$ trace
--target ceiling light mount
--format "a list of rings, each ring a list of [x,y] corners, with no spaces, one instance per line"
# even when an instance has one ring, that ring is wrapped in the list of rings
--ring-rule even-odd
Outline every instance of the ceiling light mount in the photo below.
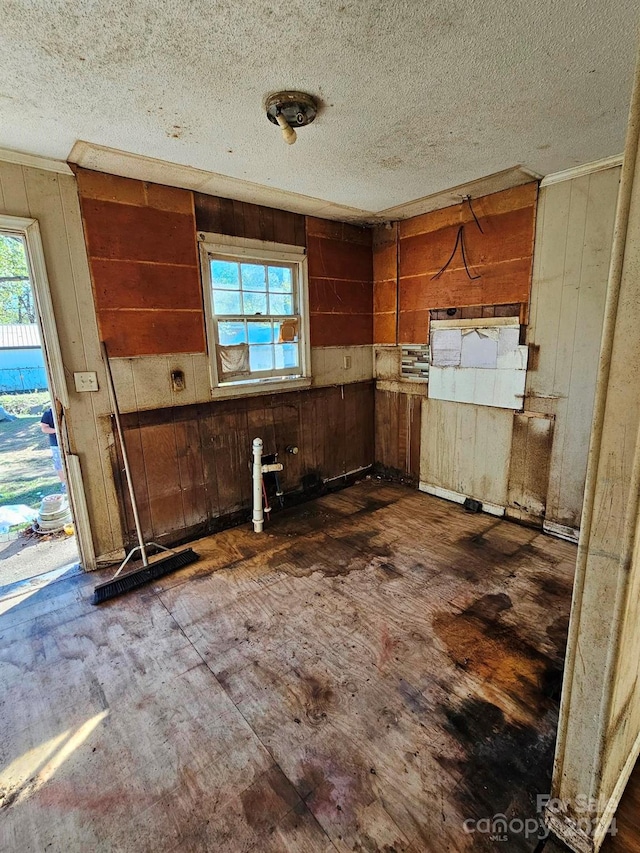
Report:
[[[289,144],[293,144],[298,136],[293,128],[306,126],[314,120],[317,114],[317,105],[314,99],[308,94],[297,91],[284,91],[270,95],[267,99],[265,105],[267,117],[271,122],[281,127],[284,140]]]

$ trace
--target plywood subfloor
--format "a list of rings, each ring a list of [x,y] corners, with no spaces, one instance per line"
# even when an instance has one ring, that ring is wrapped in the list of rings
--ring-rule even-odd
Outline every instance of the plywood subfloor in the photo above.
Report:
[[[372,480],[278,515],[262,537],[242,526],[198,542],[201,561],[155,585],[96,608],[89,602],[97,575],[66,579],[0,602],[0,759],[0,849],[14,851],[266,851],[312,853],[339,850],[438,853],[496,848],[487,833],[463,831],[481,818],[504,812],[509,818],[536,816],[536,795],[549,789],[575,553],[572,545],[485,515],[468,515],[460,507],[412,490]],[[512,832],[505,850],[532,851],[538,841]]]

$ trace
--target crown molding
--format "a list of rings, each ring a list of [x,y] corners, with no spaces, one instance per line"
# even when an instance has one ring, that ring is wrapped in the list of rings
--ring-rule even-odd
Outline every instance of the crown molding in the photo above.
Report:
[[[323,218],[357,222],[369,221],[372,215],[369,211],[338,204],[292,192],[262,185],[185,165],[121,151],[79,140],[75,143],[67,160],[83,168],[130,178],[178,187],[207,194]]]
[[[70,175],[73,173],[65,161],[53,159],[7,149],[0,148],[0,161],[6,162],[28,167]]]
[[[570,180],[622,165],[623,155],[620,154],[570,168],[559,172],[546,175],[542,180],[540,186],[544,187],[568,180]]]
[[[515,166],[421,198],[378,211],[369,211],[262,185],[188,166],[130,153],[80,140],[74,144],[68,158],[68,162],[12,150],[0,148],[0,161],[72,176],[70,163],[92,170],[172,186],[316,217],[368,225],[405,219],[458,204],[465,196],[480,197],[538,180],[541,188],[622,165],[622,155],[613,156],[577,166],[544,177],[521,165]]]
[[[431,195],[395,206],[379,212],[374,216],[380,221],[395,221],[401,219],[405,219],[458,204],[467,196],[475,198],[495,193],[534,181],[540,180],[540,175],[522,166],[518,165],[448,189]]]

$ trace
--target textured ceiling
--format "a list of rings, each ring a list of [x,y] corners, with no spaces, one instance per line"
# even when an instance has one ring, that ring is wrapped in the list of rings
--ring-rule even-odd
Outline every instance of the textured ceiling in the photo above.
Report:
[[[379,211],[519,164],[544,175],[621,152],[623,144],[637,34],[638,0],[395,0],[308,0],[297,2],[278,0],[133,0],[64,0],[4,0],[0,30],[0,147],[64,160],[78,139],[370,211]],[[312,126],[300,130],[297,145],[287,146],[262,112],[265,95],[282,88],[304,89],[320,98],[321,113]]]

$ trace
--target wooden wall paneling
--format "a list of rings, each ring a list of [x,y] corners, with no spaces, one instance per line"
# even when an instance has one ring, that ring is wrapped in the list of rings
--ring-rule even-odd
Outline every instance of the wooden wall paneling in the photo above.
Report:
[[[413,480],[417,483],[420,478],[420,454],[421,432],[422,404],[422,397],[415,395],[407,395],[407,403],[410,409],[408,469],[408,472]]]
[[[65,305],[61,316],[57,315],[57,326],[67,370],[88,370],[97,367],[98,381],[103,393],[79,394],[72,398],[68,423],[71,451],[79,456],[86,502],[91,522],[95,553],[99,556],[116,550],[122,543],[122,530],[109,451],[112,438],[110,430],[105,431],[104,411],[110,410],[110,402],[103,375],[97,320],[95,313],[90,273],[76,183],[72,177],[59,176],[57,182],[59,188],[61,215],[55,217],[56,225],[66,231],[70,271],[70,278],[65,273],[62,297]],[[57,247],[63,245],[60,234],[52,242]],[[72,356],[73,350],[81,343],[81,350]],[[73,287],[73,301],[69,293],[70,282]],[[32,182],[28,175],[27,186]]]
[[[328,411],[327,388],[324,387],[316,390],[309,402],[311,411],[310,415],[302,415],[311,418],[311,427],[310,434],[311,442],[310,457],[312,464],[312,472],[316,472],[318,476],[323,477],[333,476],[328,473],[326,462],[327,453],[326,448],[326,430],[325,426],[329,415]]]
[[[560,476],[554,473],[554,486],[548,497],[552,502],[554,515],[559,519],[567,514],[563,506],[577,507],[576,517],[579,525],[586,473],[586,456],[592,421],[598,360],[603,324],[607,282],[618,190],[618,169],[591,174],[587,191],[587,212],[581,244],[579,294],[575,306],[575,320],[573,326],[568,318],[566,325],[561,327],[566,332],[573,329],[571,352],[571,373],[567,388],[565,428],[566,433],[562,448],[562,464]],[[576,240],[581,241],[577,233]]]
[[[376,391],[375,419],[376,427],[376,462],[393,473],[402,470],[398,449],[399,421],[399,394],[388,391]]]
[[[205,507],[208,520],[214,518],[219,514],[220,499],[218,491],[218,485],[216,461],[216,435],[214,425],[212,406],[208,404],[201,404],[195,407],[193,417],[197,420],[200,440],[200,447],[199,451],[201,455],[206,502]]]
[[[401,394],[397,394],[397,410],[398,414],[396,442],[396,452],[397,466],[400,471],[406,472],[408,467],[408,458],[410,454],[410,437],[408,433],[410,421],[410,415],[407,395]]]
[[[614,168],[543,188],[540,193],[529,325],[527,339],[533,357],[527,374],[526,409],[556,415],[546,509],[547,521],[575,528],[580,524],[597,365],[620,169]]]
[[[236,449],[236,437],[234,431],[234,419],[225,410],[225,403],[214,406],[211,414],[213,453],[216,475],[218,499],[218,505],[214,510],[217,514],[224,515],[234,512],[241,506],[241,494],[235,465]]]
[[[387,422],[386,411],[387,401],[386,392],[376,388],[375,392],[374,411],[374,458],[376,466],[380,466],[384,464],[383,460],[388,457],[386,445],[389,434],[387,429],[382,426]]]
[[[133,414],[123,417],[123,431],[132,479],[133,488],[142,530],[145,540],[151,539],[154,534],[150,505],[150,495],[149,486],[147,481],[142,436],[137,414]],[[135,527],[121,452],[118,446],[117,436],[114,431],[117,451],[119,492],[123,505],[126,522],[126,528],[129,534],[130,544],[134,542],[136,534]]]
[[[390,229],[385,226],[379,226],[374,229],[373,238],[373,280],[374,344],[396,344],[397,340],[398,254],[398,223],[394,223]]]
[[[478,416],[482,409],[478,406],[471,407],[454,403],[455,410],[452,414],[455,421],[455,442],[452,449],[452,466],[451,470],[455,491],[465,494],[476,496],[479,490],[479,482],[484,486],[484,472],[483,461],[475,451],[479,443],[478,424]]]
[[[388,392],[376,388],[375,393],[374,416],[375,429],[374,430],[374,445],[375,453],[374,457],[376,465],[385,466],[385,460],[389,457],[388,445],[390,434],[386,426],[389,420],[387,411],[388,405]]]
[[[252,460],[252,437],[249,432],[247,417],[247,406],[246,401],[238,401],[240,404],[235,414],[235,441],[234,445],[235,457],[235,468],[240,488],[240,500],[241,506],[250,506],[252,502],[252,485],[251,470],[249,464]]]
[[[346,472],[346,445],[345,422],[345,411],[344,400],[345,386],[330,386],[324,389],[325,395],[326,409],[321,427],[324,433],[324,466],[327,478],[337,477]]]
[[[99,364],[99,342],[91,289],[91,285],[75,181],[72,175],[63,175],[0,161],[0,211],[8,215],[38,219],[60,346],[67,373],[95,369],[94,365]],[[68,388],[70,400],[65,416],[71,452],[79,457],[95,552],[99,557],[112,552],[121,546],[121,520],[110,458],[110,433],[100,418],[109,409],[102,372],[98,367],[101,391],[93,394],[76,394],[72,388]]]
[[[226,235],[300,246],[306,246],[305,219],[303,215],[257,205],[211,196],[201,193],[194,193],[196,227],[198,231],[217,233]]]
[[[252,444],[254,438],[261,438],[263,442],[263,454],[268,455],[277,452],[276,430],[274,423],[273,410],[271,404],[271,398],[263,397],[248,398],[246,402],[247,428],[250,439],[250,453]]]
[[[405,343],[423,343],[428,341],[429,318],[426,309],[515,302],[528,303],[533,249],[537,184],[532,184],[473,200],[474,209],[483,229],[482,234],[475,224],[469,205],[465,203],[400,222],[399,261],[399,341]],[[453,250],[460,225],[464,225],[465,249],[470,270],[481,277],[471,281],[464,267],[460,245],[447,268],[435,279]]]
[[[371,230],[342,223],[306,217],[311,346],[339,346],[371,344],[373,340],[373,267]]]
[[[82,208],[88,252],[91,258],[115,260],[144,261],[151,263],[165,263],[178,266],[193,266],[195,257],[195,233],[193,217],[189,214],[124,203],[83,198],[80,184]]]
[[[30,213],[39,221],[60,348],[66,372],[91,369],[99,355],[97,329],[91,297],[91,288],[77,195],[72,177],[19,167],[22,180],[8,184],[7,199],[13,195],[11,187],[18,192],[16,201],[27,201]],[[105,392],[100,400],[95,394],[77,395],[71,391],[69,410],[65,412],[65,426],[69,439],[69,450],[79,456],[83,477],[85,497],[93,530],[94,548],[97,555],[114,549],[120,544],[121,528],[111,467],[105,463],[107,439],[98,426],[97,419],[109,403]]]
[[[306,482],[304,478],[313,477],[319,473],[318,463],[315,448],[316,426],[316,410],[315,403],[316,395],[313,396],[307,406],[298,403],[299,439],[299,461],[302,483]]]
[[[139,413],[139,427],[149,499],[149,507],[154,537],[156,538],[186,529],[181,492],[181,483],[175,427],[172,407],[155,413],[150,417],[149,413]]]
[[[216,515],[226,515],[236,512],[242,508],[245,497],[248,493],[250,485],[250,473],[248,467],[248,460],[251,454],[249,434],[245,406],[239,408],[234,401],[233,408],[231,403],[216,404],[213,416],[215,458],[219,503]]]
[[[373,464],[373,441],[374,389],[372,381],[276,395],[129,413],[122,417],[146,535],[171,540],[215,529],[217,520],[250,511],[252,496],[250,463],[252,439],[259,434],[265,442],[265,453],[278,452],[285,467],[280,478],[286,495],[317,485],[320,479],[332,479]],[[133,521],[122,482],[120,492],[129,542],[133,541]],[[286,447],[291,444],[299,447],[298,455],[286,454]]]
[[[77,177],[100,334],[113,357],[205,351],[204,321],[192,195],[189,191],[89,172],[77,168]]]
[[[533,417],[526,413],[514,412],[514,423],[509,472],[507,516],[542,528],[546,512],[546,503],[553,436],[553,417]]]
[[[360,419],[360,445],[362,449],[362,453],[361,466],[367,466],[372,465],[375,461],[375,437],[374,433],[375,417],[375,389],[373,383],[363,383],[349,387],[359,396],[357,409]]]
[[[275,444],[279,457],[279,461],[285,466],[280,475],[281,485],[285,492],[300,489],[302,470],[300,451],[300,405],[288,401],[281,403],[277,394],[273,399],[272,411],[276,437]],[[295,454],[285,452],[288,446],[297,446],[299,452]]]
[[[186,529],[205,523],[207,519],[207,500],[200,428],[199,419],[191,416],[190,411],[177,406],[173,412],[179,479],[184,517],[184,524]]]
[[[129,357],[205,351],[204,327],[201,311],[174,309],[154,309],[150,310],[130,309],[104,310],[99,313],[101,335],[108,346],[110,355],[114,357]]]
[[[421,482],[470,496],[483,501],[505,507],[507,501],[507,489],[513,425],[513,411],[430,399],[424,399],[422,403]]]
[[[344,446],[345,450],[344,465],[345,472],[353,471],[363,466],[363,459],[367,458],[367,447],[362,445],[364,437],[362,427],[363,414],[362,409],[366,406],[364,398],[358,386],[343,386],[344,396],[344,433],[345,439]],[[370,462],[374,461],[370,457]]]
[[[95,284],[94,294],[96,306],[99,311],[126,309],[183,309],[200,310],[202,305],[199,271],[196,267],[164,263],[160,264],[147,261],[117,260],[94,258],[92,262]]]

